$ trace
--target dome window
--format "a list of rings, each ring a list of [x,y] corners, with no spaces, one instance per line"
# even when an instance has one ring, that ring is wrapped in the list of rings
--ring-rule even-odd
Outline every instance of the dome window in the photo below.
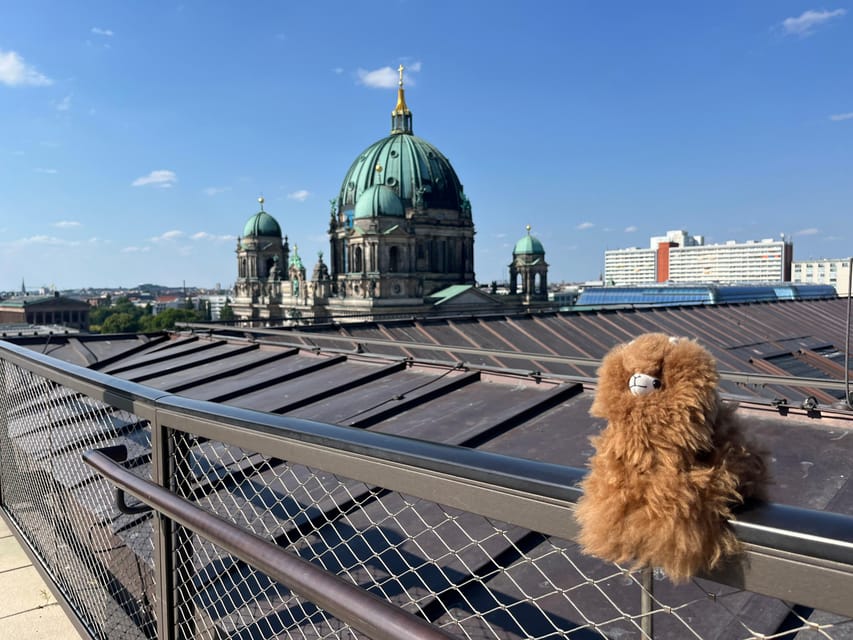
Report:
[[[396,179],[393,177],[388,177],[386,180],[386,185],[394,187],[397,183]]]
[[[389,157],[395,158],[399,155],[397,151],[398,150],[392,149],[389,154],[391,156]]]

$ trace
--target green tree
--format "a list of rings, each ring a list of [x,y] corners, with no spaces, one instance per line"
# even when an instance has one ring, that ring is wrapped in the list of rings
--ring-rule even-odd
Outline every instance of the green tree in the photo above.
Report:
[[[155,316],[147,317],[142,317],[141,329],[146,332],[151,332],[167,330],[174,328],[175,324],[179,322],[197,322],[201,320],[197,311],[185,309],[177,309],[171,308],[163,311]]]
[[[219,319],[225,321],[232,321],[236,318],[233,310],[230,304],[230,299],[226,298],[226,300],[224,304],[220,310]]]
[[[139,326],[138,319],[129,313],[120,312],[111,314],[104,322],[101,327],[101,333],[126,333],[138,331]]]
[[[105,306],[99,306],[90,310],[89,319],[90,323],[90,327],[98,326],[102,325],[107,318],[114,313],[113,310]]]

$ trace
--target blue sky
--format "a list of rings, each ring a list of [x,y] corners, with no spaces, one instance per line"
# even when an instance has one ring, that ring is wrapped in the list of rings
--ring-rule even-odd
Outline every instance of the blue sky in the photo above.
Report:
[[[318,251],[327,251],[328,208],[351,162],[371,143],[388,134],[399,63],[408,66],[406,89],[416,134],[436,145],[452,161],[471,201],[476,228],[475,265],[480,282],[505,278],[513,245],[528,223],[546,248],[551,280],[582,281],[600,276],[605,249],[647,245],[649,237],[677,228],[705,236],[708,243],[793,235],[795,259],[853,255],[853,5],[849,2],[615,2],[593,1],[509,2],[393,1],[369,5],[351,2],[30,2],[5,2],[0,21],[0,289],[55,287],[162,285],[231,286],[236,276],[235,244],[260,195],[311,269]]]

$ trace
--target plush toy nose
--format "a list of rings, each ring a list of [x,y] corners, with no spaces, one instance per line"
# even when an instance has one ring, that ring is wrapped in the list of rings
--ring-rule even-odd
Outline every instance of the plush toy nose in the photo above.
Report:
[[[630,392],[634,395],[645,395],[661,388],[662,385],[659,379],[643,373],[636,373],[631,376],[628,384]]]

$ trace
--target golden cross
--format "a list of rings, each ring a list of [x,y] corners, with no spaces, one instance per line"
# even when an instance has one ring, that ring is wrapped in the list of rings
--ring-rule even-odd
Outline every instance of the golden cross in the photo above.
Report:
[[[399,86],[402,87],[403,85],[403,75],[404,67],[401,63],[398,68],[399,76]]]

